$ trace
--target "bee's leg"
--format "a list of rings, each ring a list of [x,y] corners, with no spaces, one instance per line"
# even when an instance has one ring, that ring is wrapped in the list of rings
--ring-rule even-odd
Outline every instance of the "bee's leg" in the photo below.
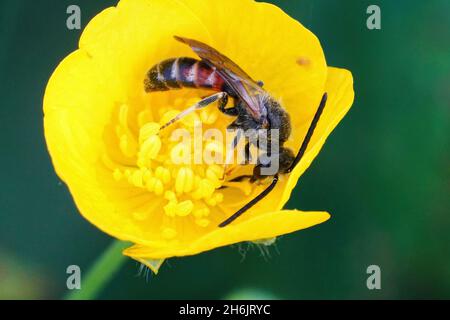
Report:
[[[223,113],[230,116],[238,116],[239,112],[238,113],[238,109],[237,107],[233,107],[225,109],[224,107],[222,108],[219,107],[219,110]]]
[[[253,178],[253,175],[242,175],[226,181],[226,183],[229,183],[242,182],[246,180],[250,180],[249,181]],[[218,190],[222,190],[231,187],[228,185],[222,185],[222,186],[218,188]]]
[[[226,181],[229,182],[241,182],[245,180],[249,180],[250,183],[253,183],[258,180],[257,179],[254,175],[242,175]],[[226,187],[222,187],[220,188],[224,188]]]
[[[253,178],[253,175],[243,175],[236,177],[228,181],[231,182],[241,182],[245,180],[249,179],[249,180]]]
[[[238,114],[238,109],[235,107],[226,108],[226,106],[228,102],[228,94],[221,99],[219,101],[218,105],[218,109],[223,113],[230,116],[237,116]],[[208,97],[209,96],[205,96],[201,98],[203,99]]]
[[[221,112],[227,115],[232,116],[236,116],[238,115],[238,111],[237,107],[225,108],[228,102],[228,96],[226,96],[226,97],[220,100],[219,103],[218,107]]]
[[[237,107],[233,106],[235,107],[226,108],[226,106],[228,102],[228,94],[218,101],[218,109],[223,113],[230,116],[238,116],[239,112]],[[209,97],[207,96],[203,96],[202,99]]]
[[[159,128],[161,130],[165,128],[184,117],[191,113],[195,111],[206,107],[217,101],[219,101],[219,103],[223,103],[223,100],[227,101],[228,97],[227,93],[225,92],[220,92],[209,96],[201,100],[192,106],[186,109],[180,113],[174,118]]]
[[[278,174],[274,176],[272,181],[270,185],[263,191],[243,207],[227,219],[221,223],[220,222],[219,227],[225,227],[243,214],[271,192],[275,187],[278,181]]]

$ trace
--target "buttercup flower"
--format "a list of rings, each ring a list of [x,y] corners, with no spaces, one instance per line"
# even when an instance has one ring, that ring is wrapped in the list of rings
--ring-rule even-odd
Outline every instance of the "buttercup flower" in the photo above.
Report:
[[[255,241],[272,238],[316,225],[330,219],[327,212],[303,212],[295,210],[282,210],[299,178],[320,151],[327,137],[347,112],[353,101],[353,81],[350,71],[327,66],[319,41],[313,34],[274,5],[246,0],[211,1],[197,0],[121,0],[117,6],[104,10],[89,23],[82,34],[78,49],[63,60],[54,72],[47,86],[44,101],[44,120],[46,141],[57,174],[67,185],[81,214],[97,227],[116,238],[135,243],[123,253],[157,270],[163,259],[196,254],[214,248],[244,241]],[[212,91],[189,89],[145,93],[143,81],[148,70],[157,63],[172,57],[197,57],[190,48],[174,40],[174,34],[206,43],[228,56],[253,78],[264,82],[264,89],[281,101],[292,119],[292,134],[286,146],[297,152],[324,92],[328,92],[328,102],[303,159],[290,174],[282,175],[278,184],[270,194],[233,223],[223,228],[217,226],[261,192],[267,185],[246,182],[230,182],[222,179],[225,167],[219,164],[177,164],[171,161],[172,156],[188,157],[197,151],[171,138],[171,132],[181,128],[192,133],[199,121],[203,129],[216,128],[224,132],[234,118],[220,113],[214,105],[194,113],[160,132],[158,127]],[[202,142],[204,149],[220,151],[223,146],[204,135]]]

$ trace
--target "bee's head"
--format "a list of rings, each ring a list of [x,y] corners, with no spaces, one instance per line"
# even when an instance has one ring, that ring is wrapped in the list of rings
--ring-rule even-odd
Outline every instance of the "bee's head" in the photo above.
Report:
[[[253,172],[253,180],[260,180],[267,176],[272,176],[278,173],[288,173],[291,169],[292,165],[295,160],[295,155],[291,149],[284,147],[280,147],[276,154],[270,154],[263,157],[258,157],[258,164],[254,167]],[[278,163],[274,163],[275,160]]]

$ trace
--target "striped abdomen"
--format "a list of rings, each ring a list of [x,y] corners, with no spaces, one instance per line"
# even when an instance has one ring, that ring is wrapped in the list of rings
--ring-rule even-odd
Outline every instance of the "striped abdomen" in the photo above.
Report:
[[[148,72],[144,83],[146,92],[160,91],[164,91],[186,87],[195,88],[205,88],[220,91],[224,89],[224,81],[216,71],[204,62],[191,58],[183,57],[185,58],[175,58],[166,60],[152,67]]]

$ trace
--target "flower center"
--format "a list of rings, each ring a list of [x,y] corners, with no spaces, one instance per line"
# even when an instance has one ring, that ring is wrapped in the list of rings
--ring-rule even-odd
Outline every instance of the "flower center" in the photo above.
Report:
[[[218,129],[223,132],[232,118],[220,114],[219,110],[214,105],[192,113],[162,130],[160,128],[186,108],[198,102],[200,98],[174,98],[170,107],[158,109],[159,116],[155,116],[151,110],[145,109],[141,111],[134,112],[130,106],[126,104],[119,105],[116,117],[114,132],[118,144],[116,148],[124,161],[111,161],[108,167],[112,170],[113,179],[117,182],[124,182],[128,185],[141,190],[150,195],[150,201],[158,199],[161,204],[156,210],[165,217],[160,231],[163,238],[169,240],[177,237],[179,223],[173,221],[182,219],[193,222],[198,228],[206,228],[211,225],[211,212],[223,202],[224,196],[221,187],[225,184],[223,179],[226,166],[222,163],[206,163],[202,157],[200,162],[194,161],[198,155],[198,148],[193,140],[198,139],[202,146],[201,153],[216,154],[223,160],[224,141],[219,141],[210,136],[196,133],[199,126],[204,130],[210,128]],[[145,220],[149,215],[145,212],[135,213],[135,219]],[[215,217],[214,223],[220,220],[224,217]],[[251,193],[247,186],[244,193]],[[180,132],[185,133],[180,140]],[[136,120],[131,120],[134,113]],[[236,187],[232,184],[226,186]],[[181,162],[176,159],[186,160]]]

